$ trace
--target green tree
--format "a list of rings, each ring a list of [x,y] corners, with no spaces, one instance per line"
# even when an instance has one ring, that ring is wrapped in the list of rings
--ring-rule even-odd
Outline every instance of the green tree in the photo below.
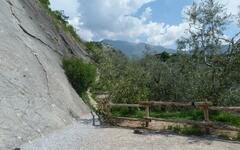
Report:
[[[190,36],[189,38],[184,38],[178,41],[179,46],[178,47],[179,49],[188,50],[192,52],[194,60],[196,64],[198,69],[206,72],[204,73],[198,71],[198,74],[204,74],[205,78],[204,82],[206,81],[210,82],[206,85],[204,95],[205,93],[205,98],[213,99],[217,99],[221,92],[220,81],[219,79],[221,75],[221,68],[225,67],[219,62],[222,62],[224,58],[221,56],[222,40],[224,37],[224,31],[227,24],[229,23],[231,15],[227,14],[224,6],[215,0],[202,0],[199,4],[195,3],[188,9],[186,13],[189,24],[189,28],[188,32]]]
[[[148,94],[149,94],[149,90],[147,86],[147,81],[149,80],[148,75],[148,74],[145,70],[145,68],[141,66],[138,62],[133,60],[133,61],[128,62],[125,67],[126,68],[119,78],[116,79],[114,83],[113,88],[114,89],[110,90],[110,98],[113,102],[122,103],[136,103],[139,101],[147,100]]]
[[[185,48],[188,47],[188,49],[192,51],[196,54],[201,56],[202,55],[206,64],[210,66],[213,64],[209,61],[207,59],[219,53],[222,43],[221,38],[225,37],[224,36],[224,32],[225,28],[228,23],[231,16],[231,15],[227,14],[224,6],[216,1],[217,0],[205,0],[200,2],[200,4],[193,3],[192,7],[188,9],[186,13],[187,15],[187,19],[189,23],[189,31],[190,37],[184,40],[187,45]]]

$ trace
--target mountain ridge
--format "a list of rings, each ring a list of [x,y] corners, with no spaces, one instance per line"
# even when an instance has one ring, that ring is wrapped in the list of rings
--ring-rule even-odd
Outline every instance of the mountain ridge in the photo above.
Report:
[[[145,54],[143,53],[149,51],[151,53],[157,54],[165,51],[166,52],[171,53],[175,53],[176,51],[176,50],[164,47],[159,45],[160,46],[151,45],[143,42],[137,43],[130,42],[121,40],[109,40],[105,39],[100,42],[109,45],[114,48],[118,49],[119,50],[125,54],[130,57],[141,57]]]

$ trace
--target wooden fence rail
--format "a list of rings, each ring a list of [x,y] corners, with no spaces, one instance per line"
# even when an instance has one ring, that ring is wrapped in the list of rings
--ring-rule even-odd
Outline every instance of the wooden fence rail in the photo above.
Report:
[[[236,131],[240,132],[240,128],[237,128],[230,125],[226,123],[213,122],[209,121],[209,110],[219,111],[234,112],[240,113],[240,107],[214,107],[212,103],[207,101],[203,102],[196,102],[186,103],[172,102],[152,101],[141,101],[137,104],[115,104],[111,103],[109,104],[110,108],[113,107],[127,107],[144,108],[145,110],[145,114],[143,118],[139,118],[119,117],[113,117],[113,119],[124,120],[138,121],[142,121],[145,122],[145,126],[148,127],[150,122],[153,120],[156,121],[171,122],[176,123],[180,123],[193,125],[205,128],[207,132],[208,132],[210,128],[215,129],[222,129],[227,130]],[[150,107],[154,107],[152,106],[171,107],[184,107],[203,110],[204,114],[204,120],[202,121],[187,120],[169,119],[158,118],[150,117]]]

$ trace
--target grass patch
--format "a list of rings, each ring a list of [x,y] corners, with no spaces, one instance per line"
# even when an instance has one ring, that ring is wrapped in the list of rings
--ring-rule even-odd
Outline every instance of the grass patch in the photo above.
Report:
[[[210,116],[210,120],[213,121],[222,122],[229,123],[235,126],[240,128],[240,116],[232,113],[226,112],[213,112]]]
[[[113,107],[111,110],[112,115],[116,117],[126,117],[139,118],[143,117],[145,112],[142,110],[136,108],[132,108],[130,109],[127,107]]]
[[[159,110],[161,111],[154,111],[150,112],[150,116],[152,117],[168,119],[175,119],[192,120],[203,120],[203,112],[199,110],[178,110],[176,111],[172,110],[168,111],[170,110],[163,111]]]

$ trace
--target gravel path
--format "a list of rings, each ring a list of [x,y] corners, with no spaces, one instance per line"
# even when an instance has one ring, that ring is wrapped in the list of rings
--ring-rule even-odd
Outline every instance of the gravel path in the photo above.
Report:
[[[76,123],[52,134],[46,136],[21,146],[21,150],[114,150],[129,150],[127,149],[136,150],[217,150],[240,150],[240,143],[235,142],[225,141],[210,139],[204,139],[196,137],[190,137],[171,135],[157,134],[139,135],[133,134],[132,130],[127,129],[113,128],[108,128],[92,127],[90,119],[84,119]]]

